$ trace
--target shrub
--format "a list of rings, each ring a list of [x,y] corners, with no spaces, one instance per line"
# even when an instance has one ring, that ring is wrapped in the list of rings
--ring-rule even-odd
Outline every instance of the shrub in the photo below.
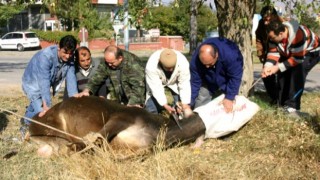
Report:
[[[114,31],[112,30],[98,30],[94,31],[94,32],[90,34],[89,39],[109,39],[109,40],[113,37]]]
[[[67,35],[72,35],[76,38],[79,43],[80,41],[80,40],[78,36],[78,32],[74,31],[49,31],[35,30],[31,30],[31,31],[36,33],[40,40],[48,41],[49,42],[58,43],[62,37],[66,36]]]
[[[80,41],[79,37],[78,35],[79,31],[45,31],[32,29],[31,31],[36,33],[40,40],[48,41],[49,42],[58,43],[62,37],[68,35],[72,35],[76,38],[79,43]],[[94,39],[98,38],[105,39],[111,39],[113,36],[113,30],[98,30],[94,31],[90,34],[89,39]]]

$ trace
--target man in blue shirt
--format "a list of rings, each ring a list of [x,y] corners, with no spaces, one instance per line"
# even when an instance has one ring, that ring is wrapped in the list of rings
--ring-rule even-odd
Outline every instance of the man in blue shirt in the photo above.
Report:
[[[191,77],[191,89],[192,93],[191,98],[191,105],[195,108],[205,104],[211,101],[212,97],[217,90],[221,91],[226,95],[222,103],[226,112],[232,112],[233,108],[233,102],[235,98],[239,91],[240,86],[243,72],[243,57],[238,47],[235,43],[228,39],[219,37],[220,38],[209,38],[199,46],[193,55],[190,65]]]
[[[65,78],[67,81],[68,97],[72,96],[78,92],[74,66],[74,62],[71,58],[74,51],[76,47],[77,43],[76,39],[72,35],[67,35],[60,40],[59,46],[57,45],[50,46],[36,53],[32,58],[28,64],[23,75],[22,80],[22,87],[24,92],[30,101],[30,103],[26,110],[25,117],[30,118],[34,116],[39,112],[39,116],[43,116],[52,104],[51,99],[50,88],[52,87],[53,96],[58,92],[62,83]],[[23,125],[21,129],[21,132],[23,136],[30,122],[26,119],[22,119],[21,122]]]

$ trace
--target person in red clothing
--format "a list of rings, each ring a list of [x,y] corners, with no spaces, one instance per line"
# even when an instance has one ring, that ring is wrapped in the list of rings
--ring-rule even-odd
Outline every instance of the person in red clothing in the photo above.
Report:
[[[300,117],[305,114],[299,111],[301,107],[301,97],[303,93],[306,77],[309,71],[319,62],[320,40],[317,35],[305,26],[299,24],[295,21],[283,22],[277,20],[271,21],[267,28],[268,36],[270,41],[269,48],[265,65],[262,71],[262,77],[266,77],[278,73],[279,91],[279,102],[286,112],[296,117]]]

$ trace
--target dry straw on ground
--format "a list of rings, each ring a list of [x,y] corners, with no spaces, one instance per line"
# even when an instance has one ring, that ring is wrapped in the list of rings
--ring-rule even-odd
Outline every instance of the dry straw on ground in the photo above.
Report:
[[[19,118],[7,113],[0,112],[0,154],[2,159],[0,163],[0,173],[1,179],[131,179],[231,179],[320,179],[320,140],[319,136],[320,130],[320,93],[308,93],[303,96],[302,108],[311,114],[313,118],[306,120],[293,120],[285,116],[274,107],[270,107],[262,95],[258,93],[252,100],[258,103],[262,108],[247,125],[238,132],[222,139],[207,139],[201,148],[193,149],[189,146],[175,147],[164,151],[159,143],[155,148],[155,152],[146,156],[141,156],[127,160],[115,160],[112,152],[101,149],[95,149],[95,153],[76,154],[69,157],[53,157],[49,159],[43,159],[36,156],[34,145],[27,143],[22,143],[18,140],[19,136]],[[11,110],[23,116],[28,100],[22,95],[14,97],[0,97],[1,107]],[[12,156],[4,160],[5,155]],[[55,103],[62,99],[55,98]]]

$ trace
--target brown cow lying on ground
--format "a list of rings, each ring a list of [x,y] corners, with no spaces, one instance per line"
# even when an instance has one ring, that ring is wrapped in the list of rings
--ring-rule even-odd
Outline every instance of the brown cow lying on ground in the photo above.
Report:
[[[127,107],[101,98],[90,96],[91,97],[71,98],[59,103],[54,106],[42,117],[35,116],[33,119],[82,138],[87,136],[91,132],[95,132],[101,134],[107,141],[112,149],[116,151],[125,148],[129,149],[134,152],[142,150],[151,150],[153,145],[155,145],[159,133],[161,129],[166,129],[165,135],[164,144],[167,147],[177,143],[188,143],[193,142],[199,137],[204,134],[206,129],[204,124],[200,117],[196,113],[191,116],[180,121],[181,130],[175,122],[160,115],[156,115],[149,113],[143,109],[135,107]],[[85,147],[84,142],[78,139],[33,123],[29,127],[30,139],[37,142],[42,145],[38,152],[42,153],[45,151],[44,156],[50,156],[52,152],[64,152],[72,149],[80,150]]]

